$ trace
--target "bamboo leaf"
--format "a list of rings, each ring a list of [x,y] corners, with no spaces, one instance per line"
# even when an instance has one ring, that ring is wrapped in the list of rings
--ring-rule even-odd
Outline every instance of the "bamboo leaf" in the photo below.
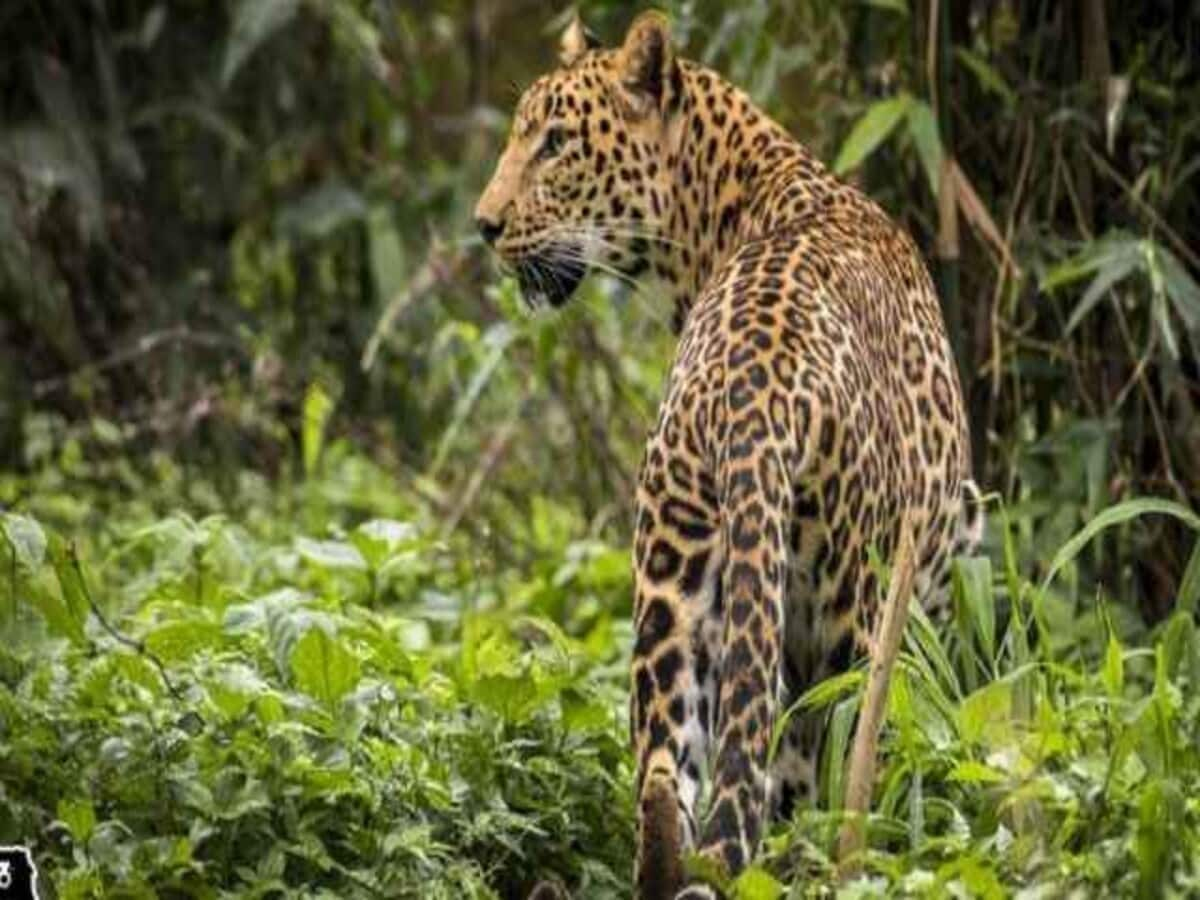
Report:
[[[1060,262],[1042,275],[1039,286],[1042,291],[1047,292],[1085,278],[1112,262],[1117,257],[1128,255],[1136,259],[1141,256],[1140,242],[1122,234],[1113,234],[1101,240],[1090,243],[1079,253]]]
[[[1016,94],[996,69],[978,55],[964,47],[956,47],[955,56],[975,77],[984,89],[1001,97],[1006,105],[1012,107],[1016,102]]]
[[[908,111],[913,101],[911,95],[903,93],[895,97],[879,101],[873,104],[854,126],[841,148],[834,164],[835,173],[843,174],[857,167],[888,137]]]
[[[1122,281],[1137,267],[1138,259],[1136,255],[1121,252],[1107,257],[1069,318],[1065,330],[1067,334],[1071,333],[1088,313],[1092,310],[1114,285]]]
[[[1189,329],[1194,331],[1200,328],[1200,288],[1174,254],[1164,247],[1156,246],[1157,261],[1161,271],[1165,290],[1180,317]]]
[[[924,100],[915,100],[908,109],[907,126],[928,181],[933,195],[937,197],[940,187],[940,174],[944,154],[936,119],[930,106]]]

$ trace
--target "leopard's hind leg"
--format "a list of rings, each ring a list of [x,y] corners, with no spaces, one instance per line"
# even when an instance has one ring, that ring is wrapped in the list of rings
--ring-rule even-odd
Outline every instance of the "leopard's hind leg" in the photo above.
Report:
[[[790,482],[782,453],[763,435],[757,435],[744,459],[738,456],[739,442],[734,440],[721,477],[722,528],[725,557],[722,578],[723,609],[711,798],[701,841],[701,852],[719,862],[732,877],[750,862],[766,825],[768,751],[781,693],[780,670],[788,563],[785,536],[790,506]]]

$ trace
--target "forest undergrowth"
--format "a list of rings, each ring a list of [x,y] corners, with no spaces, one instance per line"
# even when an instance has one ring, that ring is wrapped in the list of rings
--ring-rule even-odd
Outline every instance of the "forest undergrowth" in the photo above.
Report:
[[[22,511],[0,513],[0,605],[9,638],[0,651],[0,838],[30,843],[55,896],[523,897],[537,879],[558,878],[578,897],[627,897],[633,834],[626,705],[631,579],[627,548],[579,535],[572,513],[545,500],[504,539],[525,545],[523,567],[491,567],[473,538],[445,534],[433,509],[343,439],[328,444],[316,426],[305,430],[309,474],[275,482],[244,472],[229,497],[158,456],[149,471],[123,466],[122,502],[111,504],[116,470],[92,464],[70,443],[48,460]],[[1171,500],[1135,499],[1105,509],[1032,571],[1023,521],[993,502],[985,555],[956,562],[953,620],[940,628],[914,609],[892,686],[862,875],[839,885],[834,858],[846,754],[865,676],[861,667],[814,687],[797,706],[825,711],[828,723],[818,802],[771,832],[762,861],[727,888],[743,900],[795,896],[1188,896],[1200,891],[1200,640],[1194,618],[1200,594],[1200,553],[1193,554],[1170,617],[1151,630],[1120,599],[1078,584],[1076,561],[1098,535],[1149,515],[1173,516],[1195,531],[1200,519]]]

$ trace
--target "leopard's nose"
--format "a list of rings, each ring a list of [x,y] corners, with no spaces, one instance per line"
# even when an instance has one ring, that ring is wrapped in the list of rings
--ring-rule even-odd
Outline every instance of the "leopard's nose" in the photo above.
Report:
[[[482,217],[478,217],[475,221],[476,226],[484,240],[487,244],[492,245],[498,240],[504,230],[505,226],[503,221],[499,222]]]

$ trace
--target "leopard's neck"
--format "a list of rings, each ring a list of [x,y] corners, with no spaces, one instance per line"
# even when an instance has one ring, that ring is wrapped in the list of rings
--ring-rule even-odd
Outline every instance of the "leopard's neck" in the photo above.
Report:
[[[692,63],[682,62],[681,97],[669,123],[670,147],[666,164],[673,178],[654,270],[674,302],[673,327],[678,334],[697,296],[710,278],[740,246],[814,210],[852,189],[835,178],[819,161],[781,127],[755,106],[746,94],[712,72]]]

